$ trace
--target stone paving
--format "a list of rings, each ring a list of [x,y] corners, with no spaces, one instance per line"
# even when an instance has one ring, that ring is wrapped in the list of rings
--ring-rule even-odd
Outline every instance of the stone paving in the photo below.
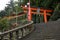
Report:
[[[60,21],[50,21],[52,22],[45,23],[41,23],[37,24],[39,23],[34,24],[35,28],[35,29],[32,33],[21,39],[19,40],[60,40]]]

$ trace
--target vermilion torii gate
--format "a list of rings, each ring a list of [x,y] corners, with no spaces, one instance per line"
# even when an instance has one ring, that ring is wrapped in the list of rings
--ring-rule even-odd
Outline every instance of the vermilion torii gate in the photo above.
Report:
[[[27,13],[27,9],[28,11],[28,20],[31,21],[32,19],[32,14],[38,14],[37,12],[33,12],[38,10],[37,9],[39,8],[31,7],[30,6],[30,0],[29,0],[28,7],[22,6],[24,7],[22,7],[25,13]],[[40,8],[40,14],[43,15],[44,15],[44,22],[47,23],[47,16],[51,16],[51,14],[47,14],[53,11],[49,9]],[[34,11],[32,11],[32,10],[33,10]],[[42,13],[41,14],[41,12],[42,12]]]

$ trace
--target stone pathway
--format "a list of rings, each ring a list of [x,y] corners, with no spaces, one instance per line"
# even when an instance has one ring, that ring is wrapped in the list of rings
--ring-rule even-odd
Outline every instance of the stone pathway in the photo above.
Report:
[[[21,39],[19,40],[60,40],[60,21],[51,21],[53,22],[49,22],[45,24],[45,23],[34,24],[35,28],[35,29],[32,33]]]

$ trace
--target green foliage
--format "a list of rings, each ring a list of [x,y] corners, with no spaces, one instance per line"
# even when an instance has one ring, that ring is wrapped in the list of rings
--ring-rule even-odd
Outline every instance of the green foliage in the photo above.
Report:
[[[4,19],[0,18],[0,31],[4,31],[8,29],[9,27],[9,22],[5,17]]]
[[[54,10],[53,15],[52,15],[50,20],[53,20],[54,21],[58,19],[59,17],[60,19],[60,4],[59,2]]]
[[[18,13],[23,11],[21,7],[17,6],[15,8],[15,12],[17,12]]]
[[[41,4],[42,7],[47,8],[49,7],[53,0],[44,0]]]
[[[9,5],[8,3],[7,5],[9,6],[5,7],[5,9],[0,12],[0,17],[9,16],[13,14],[14,11],[16,13],[17,10],[17,13],[21,12],[22,10],[21,6],[20,8],[20,0],[19,1],[19,2],[15,2],[14,4],[13,0],[11,0]],[[18,4],[18,6],[14,6],[17,4]]]
[[[5,8],[6,16],[7,16],[11,15],[12,9],[8,6],[6,7]]]
[[[55,6],[56,5],[56,3],[58,3],[60,0],[30,0],[31,6],[35,6],[35,7],[54,8],[54,7],[57,7]],[[24,3],[26,5],[27,2],[28,2],[28,0],[25,0]],[[55,3],[55,2],[57,2]],[[54,4],[55,3],[55,4]]]
[[[4,18],[2,17],[6,16],[7,13],[3,10],[0,12],[0,17]]]
[[[18,0],[20,1],[18,2],[14,2],[14,8],[13,9],[15,10],[12,10],[16,13],[19,13],[23,11],[21,7],[19,6],[23,3],[20,2],[22,0]]]

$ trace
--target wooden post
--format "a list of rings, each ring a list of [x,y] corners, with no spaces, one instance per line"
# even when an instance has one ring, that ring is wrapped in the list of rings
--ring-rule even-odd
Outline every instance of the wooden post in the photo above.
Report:
[[[45,9],[44,12],[44,22],[47,23],[47,14]]]
[[[30,8],[30,13],[28,13],[28,21],[31,21],[32,19],[31,9]]]
[[[28,10],[28,21],[31,21],[31,11],[30,4],[30,0],[29,0],[28,7],[29,5]]]

